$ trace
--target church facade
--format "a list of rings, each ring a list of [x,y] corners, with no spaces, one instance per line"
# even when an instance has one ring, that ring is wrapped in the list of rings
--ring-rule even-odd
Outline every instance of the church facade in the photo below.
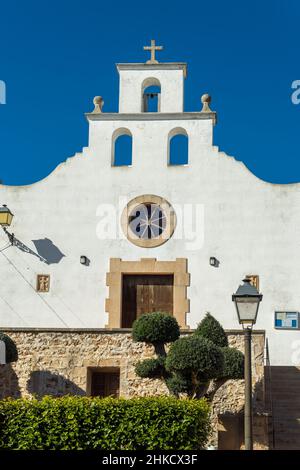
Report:
[[[228,330],[241,330],[231,296],[247,275],[263,295],[257,322],[256,358],[259,363],[258,378],[263,374],[264,336],[268,339],[270,362],[275,366],[300,366],[299,316],[300,302],[298,263],[300,256],[300,184],[279,185],[265,182],[253,175],[241,162],[221,151],[213,144],[213,132],[217,117],[211,109],[210,97],[204,94],[195,112],[184,112],[184,83],[187,71],[186,63],[158,63],[152,53],[151,59],[146,63],[116,64],[120,78],[119,99],[119,113],[106,113],[102,97],[95,97],[93,111],[86,114],[89,125],[89,144],[83,151],[61,163],[48,177],[32,185],[15,187],[0,185],[0,200],[15,214],[9,232],[0,232],[1,261],[0,266],[0,328],[18,340],[26,337],[24,359],[41,371],[38,351],[52,350],[54,368],[56,347],[63,351],[64,340],[54,335],[65,333],[67,349],[73,333],[80,344],[80,337],[100,331],[110,345],[114,334],[124,341],[135,318],[148,311],[166,311],[175,316],[183,331],[195,328],[208,311]],[[114,384],[113,365],[107,354],[102,365],[112,372],[110,380]],[[83,393],[90,391],[91,378],[77,385]],[[181,138],[187,154],[185,158],[175,149]],[[117,339],[111,349],[111,356],[118,354],[119,343]],[[86,358],[84,367],[96,368],[97,364]],[[121,140],[126,141],[127,149],[122,155]],[[75,367],[71,352],[68,357],[70,367]],[[30,357],[32,341],[35,358]]]
[[[255,176],[240,162],[220,151],[213,143],[213,131],[217,115],[209,110],[209,96],[203,96],[203,111],[184,112],[184,86],[186,63],[158,63],[150,61],[144,64],[117,64],[120,77],[119,113],[105,113],[100,98],[96,99],[95,112],[86,114],[89,125],[89,146],[57,167],[48,177],[32,185],[15,187],[0,185],[1,202],[8,205],[14,216],[11,230],[15,235],[16,245],[2,251],[0,301],[0,327],[69,328],[128,328],[141,307],[128,305],[122,296],[128,289],[139,290],[141,299],[143,288],[134,287],[139,275],[145,275],[144,281],[149,284],[145,276],[158,275],[156,283],[166,284],[165,290],[157,285],[155,296],[161,289],[167,297],[157,301],[157,308],[165,308],[175,315],[182,328],[194,328],[208,310],[228,329],[239,328],[231,296],[246,275],[252,276],[263,296],[256,327],[265,330],[268,338],[272,363],[279,365],[297,364],[298,317],[297,312],[300,308],[300,292],[298,288],[298,260],[300,256],[300,184],[282,185],[266,183]],[[170,164],[171,141],[178,135],[185,136],[188,142],[188,161],[184,164]],[[132,140],[132,153],[129,164],[115,166],[114,154],[119,138],[125,135]],[[158,112],[144,112],[146,88],[157,85],[161,87]],[[275,312],[296,312],[287,328],[280,328],[280,314],[275,318]],[[1,232],[1,251],[8,243],[7,234]],[[129,319],[127,310],[131,308],[133,317]]]

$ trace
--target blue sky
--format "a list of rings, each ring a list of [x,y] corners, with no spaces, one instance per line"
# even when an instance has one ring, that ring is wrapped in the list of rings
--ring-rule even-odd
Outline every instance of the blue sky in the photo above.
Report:
[[[200,96],[207,91],[213,96],[212,108],[219,112],[214,141],[222,150],[244,162],[253,173],[262,179],[276,183],[300,182],[300,132],[300,105],[291,103],[292,82],[300,78],[300,63],[298,51],[300,11],[300,3],[295,0],[208,1],[194,0],[181,1],[171,0],[155,2],[127,1],[102,2],[93,0],[70,0],[19,1],[1,2],[0,16],[0,80],[5,81],[7,89],[7,103],[0,106],[0,178],[7,184],[27,184],[45,177],[60,163],[87,144],[87,125],[83,113],[92,110],[92,100],[95,95],[103,95],[105,102],[104,111],[117,111],[118,95],[118,75],[115,68],[115,62],[144,62],[148,55],[141,48],[153,38],[165,48],[159,55],[159,61],[187,61],[188,75],[185,86],[185,111],[200,110]]]

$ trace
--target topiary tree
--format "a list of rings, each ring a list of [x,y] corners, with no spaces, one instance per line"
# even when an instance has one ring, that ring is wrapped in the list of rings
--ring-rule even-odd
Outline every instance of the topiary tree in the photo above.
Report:
[[[144,342],[154,346],[157,357],[156,359],[146,359],[137,363],[135,369],[137,375],[143,378],[161,378],[166,381],[170,378],[170,374],[166,370],[165,365],[166,355],[165,344],[176,341],[180,336],[180,331],[179,326],[175,318],[163,312],[156,312],[143,315],[133,323],[133,330],[132,332],[133,340],[137,342]]]
[[[150,343],[154,345],[156,353],[160,356],[166,356],[164,345],[167,343],[173,342],[180,337],[180,331],[179,326],[175,318],[163,312],[156,312],[143,315],[133,323],[133,332],[132,330],[133,341],[140,342]]]
[[[201,336],[210,340],[216,345],[220,347],[228,347],[228,341],[227,336],[224,330],[219,322],[209,313],[207,313],[203,320],[200,323],[194,333],[195,336]]]
[[[143,378],[157,378],[162,376],[164,372],[165,358],[162,356],[158,356],[158,358],[145,359],[144,361],[141,361],[137,363],[135,370],[137,374],[138,375]]]
[[[16,362],[18,359],[18,353],[17,348],[13,340],[7,335],[1,332],[0,333],[0,341],[2,341],[5,343],[6,351],[6,363]]]
[[[222,373],[220,377],[222,379],[239,379],[244,377],[244,356],[242,352],[234,348],[226,347],[222,349],[224,359],[224,363]]]
[[[244,357],[241,352],[228,346],[228,340],[225,332],[220,324],[213,316],[208,313],[191,336],[180,337],[180,332],[178,324],[175,318],[162,312],[156,312],[143,315],[133,323],[133,341],[152,343],[158,357],[138,362],[135,369],[137,375],[144,378],[160,378],[164,380],[169,390],[173,395],[177,396],[181,393],[185,393],[192,397],[205,396],[211,400],[218,388],[229,379],[238,379],[243,378],[244,368]],[[165,343],[172,343],[167,354],[165,347]]]
[[[188,378],[190,384],[189,395],[196,396],[201,395],[204,388],[206,388],[207,382],[222,374],[224,360],[222,350],[208,339],[200,336],[193,335],[181,338],[172,344],[166,359],[166,371],[178,374],[182,377]],[[175,391],[171,386],[171,392]]]

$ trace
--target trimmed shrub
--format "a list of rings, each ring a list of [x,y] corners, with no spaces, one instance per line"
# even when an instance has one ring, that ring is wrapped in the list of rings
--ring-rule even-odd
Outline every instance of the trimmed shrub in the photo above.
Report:
[[[13,340],[7,335],[1,332],[0,333],[0,341],[2,341],[5,343],[6,347],[6,363],[16,362],[18,359],[18,353],[17,348]]]
[[[242,352],[234,348],[224,347],[226,348],[222,348],[223,355],[224,359],[224,364],[222,373],[220,378],[236,379],[240,379],[244,378],[244,356]]]
[[[188,393],[192,390],[193,386],[192,388],[191,374],[188,375],[190,376],[186,376],[182,373],[176,372],[171,376],[167,378],[166,379],[166,384],[171,393],[177,396],[181,393]]]
[[[170,397],[125,399],[78,397],[68,397],[56,398],[46,397],[41,400],[12,399],[0,401],[0,449],[31,450],[136,450],[196,450],[205,447],[210,430],[209,407],[206,400],[180,400]]]
[[[134,321],[133,325],[132,336],[134,341],[139,342],[151,343],[154,344],[174,342],[175,340],[179,338],[180,334],[179,326],[176,319],[170,315],[162,312],[152,312],[154,313],[145,314],[141,316],[141,317]]]
[[[194,333],[197,336],[201,336],[206,338],[213,342],[216,346],[223,347],[228,346],[228,340],[225,332],[221,325],[211,314],[207,313],[204,319],[200,323]]]
[[[157,357],[159,358],[154,358],[146,359],[137,363],[135,367],[135,371],[138,376],[142,378],[154,378],[161,377],[163,374],[165,369],[164,368],[165,358],[161,356]]]
[[[182,337],[174,342],[171,346],[166,359],[166,368],[168,371],[181,372],[194,372],[200,380],[205,380],[212,379],[219,376],[222,372],[223,368],[223,357],[222,350],[206,338],[199,336]]]
[[[190,397],[198,398],[206,395],[211,402],[217,389],[221,386],[225,379],[238,379],[243,377],[244,357],[239,351],[229,348],[226,333],[218,321],[208,313],[198,326],[196,331],[190,336],[180,338],[179,326],[175,318],[163,313],[158,312],[143,315],[133,324],[133,340],[153,344],[157,358],[147,359],[138,363],[135,369],[137,375],[143,378],[160,378],[164,380],[171,394],[178,397],[180,393],[185,393]],[[215,385],[208,394],[210,380],[215,380]],[[169,351],[166,351],[165,346],[166,342],[171,343]]]

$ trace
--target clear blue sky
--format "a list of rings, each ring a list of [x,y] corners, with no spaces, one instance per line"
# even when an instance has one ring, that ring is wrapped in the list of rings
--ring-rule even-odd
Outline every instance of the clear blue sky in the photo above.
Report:
[[[87,125],[83,113],[92,110],[92,100],[95,95],[103,95],[105,102],[105,111],[117,111],[118,93],[118,76],[114,63],[119,62],[143,62],[148,58],[141,48],[153,38],[165,48],[159,55],[160,61],[187,61],[188,75],[185,86],[185,110],[200,110],[200,96],[208,91],[213,97],[212,108],[218,112],[218,123],[215,129],[215,143],[222,150],[242,161],[259,177],[268,181],[280,183],[300,181],[300,105],[293,105],[291,99],[291,83],[300,78],[299,40],[300,4],[297,0],[269,0],[259,1],[215,0],[211,2],[198,0],[127,1],[64,0],[20,1],[0,2],[0,79],[7,83],[7,105],[0,105],[0,178],[7,184],[28,184],[46,176],[60,163],[87,144]]]

